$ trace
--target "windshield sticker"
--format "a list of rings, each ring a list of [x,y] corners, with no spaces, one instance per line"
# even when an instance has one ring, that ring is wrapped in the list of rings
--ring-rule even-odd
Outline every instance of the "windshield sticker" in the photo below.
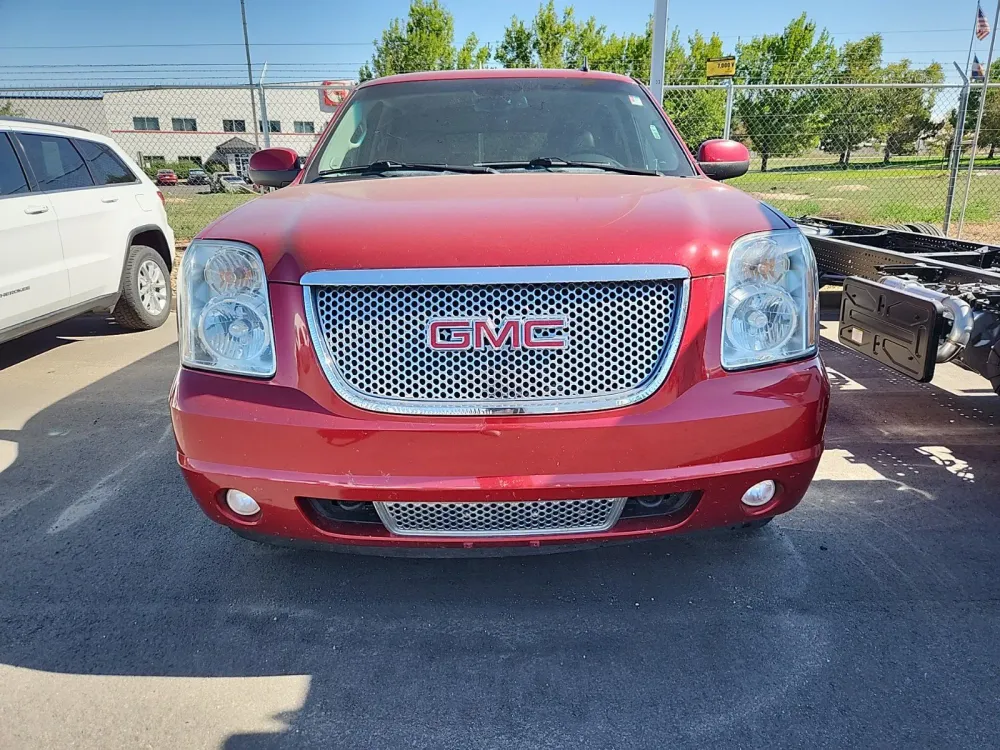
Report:
[[[633,95],[629,95],[629,100],[632,105],[641,107],[643,104],[642,99],[638,96]]]
[[[661,136],[659,131],[656,126],[656,125],[651,123],[649,126],[651,133],[655,139],[660,140]]]

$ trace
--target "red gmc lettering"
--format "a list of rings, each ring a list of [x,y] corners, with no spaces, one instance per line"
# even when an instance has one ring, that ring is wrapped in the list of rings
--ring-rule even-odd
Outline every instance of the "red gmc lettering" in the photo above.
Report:
[[[564,348],[567,344],[564,334],[540,338],[536,332],[540,329],[564,328],[566,324],[564,318],[550,318],[548,319],[509,319],[504,321],[498,331],[490,320],[479,320],[459,319],[430,321],[428,329],[428,345],[434,350],[493,349],[502,349],[509,341],[511,349],[524,348]]]
[[[492,322],[488,320],[484,321],[474,321],[474,349],[484,348],[484,339],[488,341],[491,347],[497,349],[501,348],[509,337],[511,341],[511,347],[515,349],[520,348],[520,331],[519,320],[507,320],[502,326],[499,333],[495,332]]]
[[[471,334],[469,320],[437,320],[430,323],[428,330],[430,348],[447,350],[466,349],[471,346]],[[446,330],[451,334],[447,340],[442,339],[441,334],[442,330]]]
[[[564,348],[566,344],[565,336],[561,334],[557,337],[535,339],[535,330],[549,328],[561,328],[565,326],[565,321],[561,318],[548,319],[526,320],[523,326],[523,346],[527,348]]]

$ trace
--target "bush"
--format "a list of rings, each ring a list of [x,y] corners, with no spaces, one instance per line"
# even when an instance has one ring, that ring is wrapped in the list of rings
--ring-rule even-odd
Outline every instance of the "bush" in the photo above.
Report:
[[[150,178],[155,178],[157,171],[163,169],[170,169],[174,171],[179,179],[187,179],[191,169],[199,169],[204,168],[195,163],[187,161],[177,162],[153,161],[145,163],[144,170]]]

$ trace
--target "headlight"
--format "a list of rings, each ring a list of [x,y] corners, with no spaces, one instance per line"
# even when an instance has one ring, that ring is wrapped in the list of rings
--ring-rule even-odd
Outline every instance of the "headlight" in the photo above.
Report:
[[[235,374],[268,377],[275,375],[275,359],[272,326],[265,273],[261,257],[253,247],[233,242],[205,240],[192,243],[184,254],[179,282],[179,305],[181,363],[186,366]]]
[[[819,321],[818,308],[818,279],[814,255],[805,237],[797,228],[749,235],[736,241],[731,249],[726,277],[722,355],[722,367],[731,370],[766,365],[808,356],[816,351]]]

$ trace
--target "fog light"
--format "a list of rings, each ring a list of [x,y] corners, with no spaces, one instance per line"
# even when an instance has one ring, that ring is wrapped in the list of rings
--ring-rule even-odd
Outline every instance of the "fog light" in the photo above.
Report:
[[[772,480],[765,480],[750,487],[744,494],[742,498],[742,503],[751,507],[757,507],[762,506],[771,501],[775,494],[776,490],[776,483]]]
[[[256,501],[249,495],[238,490],[230,489],[226,493],[226,503],[231,510],[238,515],[247,517],[252,516],[260,512],[260,507]]]

